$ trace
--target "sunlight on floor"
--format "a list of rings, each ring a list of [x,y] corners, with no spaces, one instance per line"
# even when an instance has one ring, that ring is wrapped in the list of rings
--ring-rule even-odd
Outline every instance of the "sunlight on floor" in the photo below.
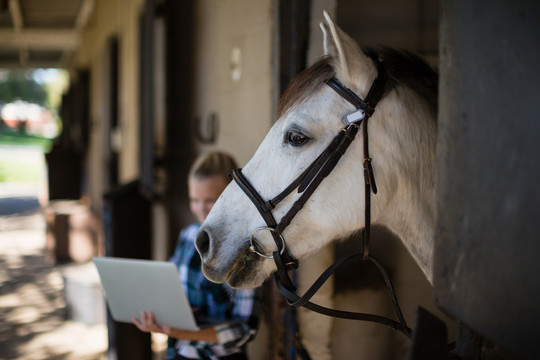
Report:
[[[42,333],[36,336],[30,341],[22,345],[18,350],[22,354],[33,354],[27,359],[48,359],[61,356],[64,359],[106,359],[105,353],[107,349],[107,329],[105,324],[100,324],[89,326],[77,322],[67,321],[53,330]],[[25,356],[20,359],[26,358]]]
[[[104,304],[96,303],[105,300],[93,293],[80,291],[81,286],[88,288],[97,286],[92,276],[93,264],[72,262],[61,265],[52,263],[47,251],[47,226],[43,208],[46,186],[39,182],[0,183],[0,319],[0,359],[19,360],[103,360],[107,359],[108,341],[108,333],[104,312]],[[24,151],[13,146],[0,146],[0,155],[16,161],[19,156],[23,162],[31,162],[44,167],[43,154],[35,148]],[[154,359],[163,359],[167,343],[167,336],[153,333],[152,344]],[[43,169],[38,173],[46,173]]]

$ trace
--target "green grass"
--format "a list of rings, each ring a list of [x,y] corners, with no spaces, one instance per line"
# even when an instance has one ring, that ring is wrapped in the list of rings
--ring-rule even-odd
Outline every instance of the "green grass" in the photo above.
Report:
[[[42,175],[42,165],[37,163],[22,163],[1,159],[0,160],[0,182],[35,182],[39,181]]]
[[[45,138],[24,134],[13,132],[0,132],[0,144],[17,145],[37,146],[41,147],[44,153],[49,152],[51,148],[53,140]]]
[[[19,160],[16,158],[11,158],[3,154],[0,157],[0,182],[35,182],[40,180],[43,175],[43,161],[36,159],[27,159]],[[28,135],[11,132],[2,132],[0,135],[0,145],[32,146],[41,148],[44,153],[50,151],[52,144],[52,140],[44,138]]]

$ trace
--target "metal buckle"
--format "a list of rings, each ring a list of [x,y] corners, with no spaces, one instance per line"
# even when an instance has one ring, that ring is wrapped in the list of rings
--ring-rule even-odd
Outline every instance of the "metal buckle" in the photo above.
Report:
[[[360,109],[356,109],[356,110],[346,114],[342,117],[342,122],[346,125],[347,125],[358,122],[364,119],[366,115],[365,114],[364,110]]]
[[[275,233],[280,237],[282,244],[282,248],[280,252],[280,255],[282,255],[285,249],[285,241],[282,235],[281,234],[276,232],[274,228],[268,227],[262,227],[255,229],[252,233],[250,239],[250,245],[249,250],[254,253],[260,256],[261,257],[268,259],[273,259],[273,255],[266,255],[259,252],[255,246],[256,242],[256,239],[254,239],[254,235],[258,232],[263,230],[267,230],[271,232]]]

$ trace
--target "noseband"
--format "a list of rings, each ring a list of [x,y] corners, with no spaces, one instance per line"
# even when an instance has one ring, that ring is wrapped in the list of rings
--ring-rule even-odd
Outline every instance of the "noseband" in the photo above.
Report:
[[[369,118],[373,115],[377,104],[385,93],[387,84],[386,73],[381,62],[376,61],[379,75],[374,81],[364,101],[335,78],[328,79],[325,83],[357,109],[343,117],[345,127],[339,132],[325,149],[289,186],[271,200],[265,201],[239,169],[233,171],[232,176],[235,181],[256,207],[267,226],[253,230],[250,240],[250,251],[264,258],[274,259],[277,268],[276,281],[278,288],[290,306],[302,306],[322,314],[335,317],[382,323],[404,333],[407,337],[411,337],[411,330],[405,322],[389,277],[379,262],[369,254],[371,201],[371,193],[377,192],[369,151],[367,126]],[[295,294],[296,289],[287,271],[298,268],[298,261],[291,256],[287,250],[283,232],[326,176],[330,174],[357,134],[362,124],[364,160],[365,208],[365,228],[362,243],[361,253],[348,256],[337,261],[328,268],[315,282],[302,297]],[[309,301],[311,298],[338,267],[352,259],[359,257],[374,264],[382,275],[389,291],[399,322],[391,319],[376,315],[335,310],[320,306]],[[271,256],[260,252],[254,235],[260,231],[270,231],[277,247]],[[278,223],[272,213],[274,207],[296,189],[301,195]]]

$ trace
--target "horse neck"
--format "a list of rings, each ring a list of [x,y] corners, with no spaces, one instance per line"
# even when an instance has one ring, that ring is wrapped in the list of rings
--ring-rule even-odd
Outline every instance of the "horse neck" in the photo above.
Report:
[[[375,221],[386,226],[400,237],[430,282],[432,277],[433,239],[436,225],[435,168],[437,128],[433,114],[421,103],[417,97],[401,90],[400,95],[402,102],[385,111],[403,114],[402,119],[394,116],[382,116],[379,124],[374,121],[369,124],[373,132],[380,131],[385,134],[386,138],[378,144],[378,149],[373,149],[373,158],[378,160],[381,176],[376,174],[381,191],[387,190],[387,194],[380,194],[384,201],[377,203],[376,199],[379,194],[373,196],[373,202],[376,207]],[[376,151],[380,151],[380,161]],[[404,104],[417,104],[410,107]]]
[[[433,240],[435,232],[436,220],[436,213],[430,205],[426,203],[426,200],[418,200],[408,199],[404,198],[394,200],[389,206],[389,210],[382,216],[379,222],[387,226],[390,230],[398,235],[402,240],[404,244],[424,273],[428,281],[432,281]]]

